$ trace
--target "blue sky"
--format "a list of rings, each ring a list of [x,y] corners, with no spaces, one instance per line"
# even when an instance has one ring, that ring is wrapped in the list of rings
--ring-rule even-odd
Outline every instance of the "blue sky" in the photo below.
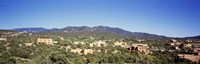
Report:
[[[143,32],[161,35],[177,37],[193,36],[200,35],[200,24],[200,1],[196,0],[0,0],[0,29],[22,28],[25,27],[33,27],[56,28],[62,28],[68,26],[91,26],[91,27],[100,25],[114,27],[118,27],[129,31],[136,32]]]

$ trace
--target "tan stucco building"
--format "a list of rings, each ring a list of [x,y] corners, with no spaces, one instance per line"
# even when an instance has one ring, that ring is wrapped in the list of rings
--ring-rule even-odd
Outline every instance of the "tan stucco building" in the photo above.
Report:
[[[53,44],[53,39],[49,38],[38,38],[37,41],[37,43],[49,44]]]
[[[149,54],[150,52],[148,44],[132,44],[132,46],[128,49],[131,50],[136,50],[140,52],[144,52],[145,54]]]
[[[82,49],[76,48],[78,49],[71,49],[71,52],[75,53],[82,54],[86,55],[90,53],[91,54],[96,51],[92,50],[94,49]]]
[[[114,45],[116,46],[120,46],[126,48],[130,46],[125,42],[115,42]]]
[[[8,39],[4,38],[0,38],[0,41],[6,41]]]

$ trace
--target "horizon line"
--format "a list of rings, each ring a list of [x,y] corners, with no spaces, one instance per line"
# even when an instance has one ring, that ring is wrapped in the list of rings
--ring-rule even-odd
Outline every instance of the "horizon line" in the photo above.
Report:
[[[152,33],[139,31],[133,31],[122,29],[124,28],[110,26],[99,25],[95,26],[89,26],[84,25],[80,26],[73,26],[59,27],[61,28],[57,27],[53,28],[39,27],[26,27],[12,28],[5,28],[7,29],[2,28],[4,29],[0,28],[0,30],[11,30],[25,28],[42,28],[50,30],[51,29],[62,29],[68,27],[85,27],[83,26],[87,27],[91,27],[90,28],[103,26],[104,27],[117,28],[130,32],[135,33],[137,32],[142,33],[152,34],[155,35],[162,36],[175,38],[179,38],[192,37],[199,36],[199,35],[185,36],[177,36],[179,37],[175,36],[171,36],[163,35]]]

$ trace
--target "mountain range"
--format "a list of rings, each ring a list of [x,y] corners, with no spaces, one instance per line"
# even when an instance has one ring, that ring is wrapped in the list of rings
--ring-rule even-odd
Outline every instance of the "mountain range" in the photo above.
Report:
[[[49,29],[43,28],[39,27],[41,28],[20,28],[12,29],[12,30],[20,32],[42,32],[47,30]]]
[[[70,26],[68,27],[62,28],[58,29],[58,28],[49,29],[38,27],[40,28],[22,28],[12,29],[12,30],[20,32],[91,32],[95,31],[100,32],[105,32],[112,33],[120,35],[127,36],[132,38],[136,38],[141,39],[139,38],[146,39],[170,39],[173,37],[168,37],[160,35],[146,33],[140,32],[131,32],[120,28],[116,28],[105,26],[87,27],[89,26]],[[185,37],[185,39],[200,39],[200,36],[196,36],[194,37]]]

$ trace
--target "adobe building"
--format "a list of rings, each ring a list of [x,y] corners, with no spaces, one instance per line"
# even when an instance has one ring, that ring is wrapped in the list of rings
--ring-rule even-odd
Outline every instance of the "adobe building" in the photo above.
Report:
[[[198,64],[200,59],[199,56],[187,54],[178,54],[179,58],[183,58],[191,60],[193,63]]]
[[[107,43],[104,41],[103,41],[99,40],[101,41],[96,41],[92,43],[89,44],[90,47],[95,47],[93,46],[101,47],[103,44],[103,46],[107,46]]]
[[[82,49],[76,48],[78,49],[71,49],[71,52],[81,54]]]
[[[6,41],[8,39],[4,38],[0,38],[0,41]]]
[[[130,47],[129,46],[126,42],[115,42],[114,45],[116,46],[120,46],[126,48]]]
[[[193,44],[192,47],[193,52],[200,52],[200,44]]]
[[[50,38],[38,38],[37,41],[37,43],[48,44],[53,44],[53,40]]]
[[[132,50],[136,50],[140,52],[144,52],[145,54],[149,54],[150,53],[148,44],[131,44],[133,45],[129,48],[127,49]]]
[[[191,48],[192,46],[192,44],[190,43],[186,43],[188,44],[183,44],[184,47],[187,47]]]
[[[32,46],[34,44],[32,43],[24,43],[25,46]]]
[[[90,53],[91,54],[93,54],[94,50],[92,49],[83,49],[83,50],[82,54],[86,55]]]
[[[75,53],[82,54],[86,55],[90,53],[91,54],[93,54],[94,50],[92,49],[82,49],[79,48],[75,49],[71,49],[71,52]]]

